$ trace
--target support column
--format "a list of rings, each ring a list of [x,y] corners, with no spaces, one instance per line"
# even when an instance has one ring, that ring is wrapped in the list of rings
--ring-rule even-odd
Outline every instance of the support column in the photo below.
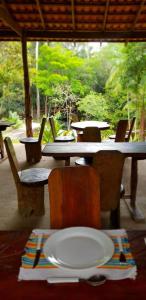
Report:
[[[21,43],[22,41],[22,56],[23,64],[24,76],[24,80],[25,98],[25,115],[26,129],[26,133],[27,137],[32,137],[33,135],[32,128],[32,124],[31,107],[30,90],[29,75],[28,68],[27,51],[27,42],[25,36],[22,36]]]

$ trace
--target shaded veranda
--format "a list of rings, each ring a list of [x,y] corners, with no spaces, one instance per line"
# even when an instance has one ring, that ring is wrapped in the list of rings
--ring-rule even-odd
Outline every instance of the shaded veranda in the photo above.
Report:
[[[17,199],[16,190],[8,159],[6,158],[0,162],[0,226],[0,230],[22,230],[28,228],[50,228],[49,213],[49,201],[48,186],[45,187],[45,215],[40,217],[31,216],[27,218],[21,217],[18,211],[17,206]],[[146,220],[146,201],[145,200],[146,188],[145,184],[146,178],[145,170],[146,166],[146,160],[138,161],[138,175],[139,177],[137,195],[137,202],[144,215]],[[121,208],[121,228],[132,229],[146,229],[146,221],[144,221],[141,223],[137,223],[131,219],[131,217],[124,200],[122,199],[120,204]],[[42,157],[41,161],[37,164],[35,166],[50,168],[52,169],[56,166],[64,166],[64,161],[60,161],[56,160],[51,157]],[[18,159],[23,169],[27,167],[25,151],[24,145],[20,144],[14,144]],[[129,157],[125,162],[123,179],[124,185],[126,189],[126,194],[129,190],[129,182],[130,172],[131,160]],[[108,213],[104,213],[102,216],[102,227],[107,227],[108,229],[109,224]],[[76,158],[71,158],[71,165],[74,165]]]

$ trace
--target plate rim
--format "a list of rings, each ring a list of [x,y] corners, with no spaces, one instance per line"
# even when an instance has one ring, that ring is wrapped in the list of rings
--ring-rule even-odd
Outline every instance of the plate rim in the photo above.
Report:
[[[110,236],[109,236],[103,231],[102,230],[90,227],[82,226],[75,226],[73,227],[69,227],[57,230],[48,237],[43,246],[43,252],[46,259],[53,264],[63,269],[70,270],[74,270],[79,271],[88,270],[92,268],[97,268],[105,264],[110,260],[114,253],[115,248],[114,243],[111,238]],[[62,264],[59,262],[58,262],[56,258],[50,255],[51,256],[46,255],[45,250],[46,244],[51,241],[50,240],[51,238],[54,239],[59,236],[63,234],[64,230],[66,234],[66,232],[70,232],[76,233],[77,230],[78,231],[89,231],[95,234],[99,235],[99,234],[103,237],[108,240],[108,241],[111,245],[111,253],[107,256],[103,257],[103,258],[100,263],[95,264],[97,265],[87,267],[77,268]],[[75,230],[76,228],[76,231]]]

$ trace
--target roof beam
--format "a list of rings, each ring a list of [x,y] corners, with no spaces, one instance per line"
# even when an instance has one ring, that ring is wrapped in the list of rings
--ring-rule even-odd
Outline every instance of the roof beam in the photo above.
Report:
[[[41,0],[36,0],[37,7],[39,12],[41,21],[42,23],[43,28],[45,29],[45,23],[43,15],[41,6],[40,1]]]
[[[140,6],[138,10],[134,21],[132,25],[132,28],[130,29],[134,30],[138,19],[140,15],[146,0],[142,0]]]
[[[8,10],[7,6],[4,0],[1,0],[0,5],[0,19],[1,19],[14,31],[20,36],[22,36],[22,31],[20,27],[18,25],[14,20],[10,14]]]
[[[127,41],[128,39],[128,42],[137,39],[137,41],[146,41],[146,31],[128,31],[124,32],[120,31],[121,32],[111,31],[94,31],[96,32],[90,31],[87,32],[83,31],[71,31],[65,32],[41,30],[36,30],[32,31],[29,31],[25,32],[26,38],[28,40],[42,40],[61,41],[74,41],[72,40],[81,41],[93,41],[91,42],[103,40],[101,41],[107,41],[120,41]],[[18,40],[18,35],[14,32],[10,31],[6,30],[8,31],[0,31],[0,40],[9,40],[13,39],[14,40]]]
[[[109,5],[110,0],[107,0],[106,3],[105,11],[104,15],[103,24],[103,31],[105,31],[107,18]]]
[[[75,13],[74,0],[71,0],[71,6],[72,20],[73,30],[75,30]]]

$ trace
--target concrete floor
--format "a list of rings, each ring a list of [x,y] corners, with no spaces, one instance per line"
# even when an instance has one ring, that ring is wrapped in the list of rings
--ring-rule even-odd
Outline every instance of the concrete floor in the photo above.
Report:
[[[8,159],[4,159],[3,161],[0,161],[0,230],[16,230],[36,228],[49,228],[49,198],[48,193],[47,186],[45,186],[45,215],[41,217],[36,217],[32,216],[28,218],[24,218],[18,213],[17,204],[17,199],[16,190]],[[146,171],[146,160],[138,162],[138,170],[139,178],[137,194],[137,203],[139,207],[142,211],[146,219]],[[131,219],[131,217],[124,200],[121,200],[121,228],[132,229],[146,229],[146,223],[145,219],[142,223],[137,223]],[[40,163],[37,164],[37,166],[52,168],[59,166],[64,165],[64,161],[57,161],[52,158],[43,157]],[[27,168],[24,145],[20,144],[14,144],[17,155],[19,161],[22,168]],[[124,170],[123,182],[126,189],[127,194],[129,187],[130,165],[131,161],[130,159],[126,159]],[[108,227],[107,218],[109,214],[102,214],[102,221],[103,227]],[[73,165],[74,164],[75,158],[70,160]]]

